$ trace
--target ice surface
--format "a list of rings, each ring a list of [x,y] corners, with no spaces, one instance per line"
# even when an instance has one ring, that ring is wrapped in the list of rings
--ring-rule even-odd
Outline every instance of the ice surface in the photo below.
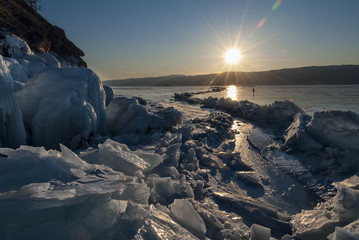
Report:
[[[124,218],[131,219],[142,217],[147,218],[140,210],[147,206],[149,194],[149,189],[146,184],[137,182],[136,178],[130,177],[104,166],[88,164],[80,159],[72,151],[61,145],[61,152],[52,150],[48,151],[42,148],[23,146],[16,150],[0,148],[0,211],[2,215],[0,222],[0,237],[6,236],[11,239],[64,239],[70,239],[71,234],[79,231],[88,238],[96,238],[100,236],[105,239],[111,239],[122,229],[127,229],[123,232],[128,232]]]
[[[150,152],[140,151],[132,151],[124,144],[119,143],[109,139],[104,143],[98,145],[99,150],[95,150],[81,154],[80,155],[83,159],[93,164],[103,164],[110,167],[115,170],[123,172],[129,175],[134,175],[138,171],[147,172],[151,170],[163,162],[163,158],[158,154]]]
[[[259,106],[255,108],[251,111],[249,115],[244,115],[247,119],[252,120],[257,123],[264,126],[268,126],[276,128],[280,127],[281,128],[287,128],[290,124],[292,122],[292,118],[298,113],[305,115],[305,111],[297,106],[293,101],[289,100],[285,101],[276,101],[272,104],[263,106]]]
[[[260,225],[254,224],[251,226],[250,233],[250,240],[269,240],[271,236],[271,229],[265,227]]]
[[[133,133],[144,134],[153,129],[167,129],[174,125],[178,124],[182,122],[182,114],[178,111],[172,108],[168,108],[155,113],[149,108],[138,103],[137,99],[133,99],[122,97],[118,97],[111,102],[106,109],[108,119],[109,133],[115,136],[120,134]]]
[[[159,203],[165,205],[167,205],[171,203],[177,198],[193,198],[194,194],[190,184],[182,180],[181,181],[177,180],[173,180],[169,177],[160,178],[156,177],[154,177],[149,179],[149,183],[152,187],[150,196],[151,202],[155,203]]]
[[[256,173],[251,171],[237,171],[236,173],[235,171],[235,176],[240,179],[244,181],[249,184],[256,185],[261,185],[262,181],[262,180],[259,175],[259,174]]]
[[[27,65],[26,67],[17,60],[16,60],[12,58],[4,58],[6,64],[14,81],[16,81],[24,83],[28,80]],[[25,59],[24,61],[26,61]]]
[[[327,238],[330,240],[359,240],[359,231],[355,232],[352,232],[346,229],[347,228],[336,227],[334,233],[329,235]]]
[[[143,226],[139,229],[139,233],[135,237],[135,239],[184,239],[189,240],[194,239],[192,240],[198,239],[197,237],[177,223],[165,212],[160,210],[160,206],[158,208],[151,206],[149,212],[150,210],[151,217],[145,220]]]
[[[359,114],[349,111],[322,111],[314,113],[312,120],[308,123],[307,128],[311,135],[318,141],[323,144],[338,147],[342,149],[357,150],[359,145]]]
[[[37,53],[37,55],[45,60],[47,64],[48,64],[55,67],[61,67],[61,64],[60,63],[55,56],[50,53],[44,52],[39,52],[41,53]]]
[[[319,205],[312,210],[305,210],[294,216],[292,223],[295,230],[295,234],[294,236],[300,239],[321,239],[332,233],[337,226],[342,227],[348,223],[355,221],[359,215],[359,206],[357,203],[359,199],[359,192],[358,188],[359,184],[359,177],[355,175],[350,178],[341,182],[335,183],[338,191],[337,195],[331,199]]]
[[[316,141],[310,136],[305,127],[305,126],[308,122],[310,119],[310,117],[299,113],[297,114],[296,114],[291,125],[287,128],[286,132],[285,141],[283,145],[286,149],[290,148],[297,149],[300,151],[307,152],[317,152],[321,150],[322,149],[322,145]]]
[[[170,206],[170,211],[171,217],[181,225],[187,229],[196,236],[201,239],[205,239],[206,231],[206,227],[202,219],[197,212],[193,207],[193,205],[186,199],[176,199]]]
[[[73,149],[77,148],[95,134],[107,135],[107,125],[105,107],[105,100],[104,91],[98,77],[90,69],[80,68],[71,68],[65,69],[53,68],[38,74],[29,80],[23,89],[19,90],[16,94],[17,101],[22,111],[25,126],[29,134],[30,144],[37,146],[43,146],[47,148],[59,149],[59,142]]]
[[[138,170],[143,171],[151,166],[151,165],[138,156],[130,151],[126,145],[115,142],[111,140],[107,140],[104,144],[99,144],[99,162],[98,162],[110,167],[115,170],[121,171],[129,175],[134,175]]]
[[[106,98],[106,106],[108,106],[111,101],[115,98],[115,94],[112,88],[108,86],[103,86],[104,90],[105,90]]]
[[[21,145],[26,143],[26,138],[22,115],[21,111],[16,101],[13,79],[7,66],[7,65],[0,54],[0,146],[7,147],[11,147],[15,148]]]
[[[165,166],[171,166],[178,167],[179,164],[180,154],[181,153],[180,148],[182,144],[180,143],[174,143],[167,148],[166,152],[166,156],[163,162]]]

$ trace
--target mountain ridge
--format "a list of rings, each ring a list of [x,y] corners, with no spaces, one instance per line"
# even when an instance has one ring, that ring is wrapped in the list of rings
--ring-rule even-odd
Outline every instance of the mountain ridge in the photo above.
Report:
[[[134,78],[119,80],[111,80],[103,81],[103,85],[116,86],[214,86],[237,85],[340,85],[359,84],[359,65],[332,65],[328,66],[310,66],[294,68],[287,68],[275,70],[250,72],[227,72],[188,76],[184,75],[173,75],[156,77]]]

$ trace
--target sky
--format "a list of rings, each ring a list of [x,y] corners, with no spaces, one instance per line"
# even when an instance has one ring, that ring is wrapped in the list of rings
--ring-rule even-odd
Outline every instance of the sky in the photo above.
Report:
[[[51,23],[64,29],[68,38],[86,53],[84,60],[103,80],[133,78],[177,74],[192,75],[231,71],[261,71],[294,67],[351,64],[359,64],[359,0],[353,0],[153,0],[108,0],[104,1],[86,0],[63,0],[59,1],[42,0],[43,9],[40,13]],[[228,49],[237,48],[242,55],[238,64],[228,64],[224,57]]]

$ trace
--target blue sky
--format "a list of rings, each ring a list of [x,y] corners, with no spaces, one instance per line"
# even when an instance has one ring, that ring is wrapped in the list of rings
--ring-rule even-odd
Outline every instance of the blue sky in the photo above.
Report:
[[[51,23],[64,29],[69,39],[85,52],[85,61],[103,80],[175,74],[184,74],[189,75],[230,71],[259,71],[292,67],[320,65],[359,64],[359,0],[351,0],[212,0],[109,0],[105,1],[83,0],[70,0],[52,1],[42,0],[44,10],[40,12]],[[223,57],[228,48],[239,48],[243,56],[239,64],[228,65]]]

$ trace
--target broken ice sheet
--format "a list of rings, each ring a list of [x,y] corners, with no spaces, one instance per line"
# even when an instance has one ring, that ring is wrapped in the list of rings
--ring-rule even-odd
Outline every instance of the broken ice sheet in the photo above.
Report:
[[[136,171],[148,172],[163,162],[163,158],[158,154],[151,152],[147,152],[139,150],[135,151],[132,151],[124,144],[119,143],[108,138],[105,143],[98,145],[98,149],[88,152],[81,153],[79,156],[90,163],[95,164],[103,164],[110,167],[115,170],[123,172],[128,175],[135,175]]]

